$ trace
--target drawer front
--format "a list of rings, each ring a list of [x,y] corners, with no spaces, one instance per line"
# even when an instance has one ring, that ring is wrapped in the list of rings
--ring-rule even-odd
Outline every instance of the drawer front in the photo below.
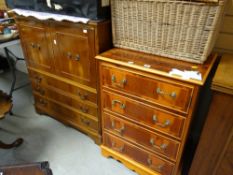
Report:
[[[51,116],[70,124],[78,128],[79,129],[90,130],[96,132],[99,130],[98,124],[98,120],[96,119],[87,117],[79,113],[73,111],[61,105],[56,103],[53,101],[47,100],[47,99],[36,94],[34,94],[35,102],[36,107],[44,111]]]
[[[175,160],[178,152],[179,144],[178,142],[172,140],[149,131],[141,127],[126,121],[113,116],[105,113],[104,115],[103,113],[103,123],[104,129],[132,142],[135,144],[139,144],[147,148],[151,151],[162,154],[169,158],[173,160]]]
[[[189,108],[189,106],[193,91],[193,87],[182,84],[177,84],[172,82],[165,79],[151,78],[147,77],[134,73],[129,72],[124,69],[117,68],[109,66],[109,67],[102,65],[100,69],[101,73],[101,77],[102,83],[101,81],[102,86],[112,88],[124,92],[128,93],[132,95],[136,98],[142,98],[156,104],[175,110],[187,113]]]
[[[177,138],[181,138],[183,132],[185,119],[179,116],[174,115],[170,113],[165,112],[156,108],[151,107],[137,101],[118,95],[114,93],[110,93],[106,91],[102,91],[102,101],[103,109],[106,111],[114,112],[115,113],[120,114],[129,119],[130,119],[139,124],[143,124],[144,126],[148,126],[149,128],[169,135]]]
[[[147,152],[133,145],[126,142],[119,138],[109,134],[105,133],[103,135],[103,139],[104,145],[117,152],[132,159],[137,162],[142,164],[148,168],[152,169],[154,171],[163,175],[168,175],[172,174],[174,166],[173,164],[164,160],[153,154]]]
[[[45,75],[39,73],[31,70],[29,70],[30,76],[31,81],[39,85],[46,86],[50,86],[50,87],[59,89],[70,95],[76,96],[78,98],[83,101],[88,101],[96,104],[97,102],[97,95],[84,89],[73,85],[63,81],[55,79]]]
[[[33,82],[32,81],[33,92],[37,94],[51,99],[68,106],[73,108],[76,110],[78,110],[83,113],[86,114],[93,115],[91,116],[97,117],[97,108],[93,106],[89,105],[84,102],[80,100],[79,101],[73,98],[60,93],[55,90],[57,89],[51,88],[46,88],[43,86],[41,86]]]

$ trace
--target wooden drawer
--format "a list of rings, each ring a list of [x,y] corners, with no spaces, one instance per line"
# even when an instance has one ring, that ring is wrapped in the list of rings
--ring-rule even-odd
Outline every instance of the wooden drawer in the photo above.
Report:
[[[167,107],[173,110],[181,111],[182,112],[187,113],[189,108],[190,102],[193,92],[193,87],[188,85],[175,83],[166,79],[161,78],[153,76],[153,79],[142,75],[138,72],[134,71],[130,72],[130,71],[122,68],[118,68],[110,65],[103,64],[100,68],[101,83],[103,87],[108,88],[112,88],[118,90],[122,92],[129,93],[128,95],[132,95],[133,97],[143,99],[162,106]]]
[[[34,94],[35,102],[35,106],[41,110],[42,111],[48,114],[53,117],[57,118],[57,119],[70,124],[78,128],[78,129],[85,130],[83,131],[89,130],[97,132],[99,130],[98,127],[98,120],[95,118],[88,117],[65,107],[61,104],[58,103],[54,101],[49,100],[36,94]]]
[[[144,147],[156,153],[162,154],[171,159],[175,161],[178,152],[179,144],[178,142],[172,140],[165,137],[152,132],[144,128],[126,121],[113,116],[105,113],[103,115],[103,125],[104,129],[121,137],[136,144],[142,145]]]
[[[86,114],[93,115],[91,116],[97,117],[97,107],[93,105],[88,104],[83,101],[75,99],[71,96],[67,96],[56,89],[54,88],[49,87],[47,88],[43,86],[37,84],[33,82],[32,81],[33,92],[37,94],[43,96],[47,98],[49,98],[63,104],[73,108],[76,110],[78,110],[83,113]]]
[[[170,175],[172,174],[174,165],[171,163],[162,159],[155,155],[147,152],[127,142],[126,142],[119,138],[115,136],[108,134],[104,132],[103,137],[103,139],[104,145],[121,154],[130,158],[139,163],[140,163],[156,172],[157,172],[163,175]]]
[[[183,133],[185,118],[160,110],[151,106],[146,105],[140,102],[121,96],[123,95],[118,95],[104,90],[102,93],[102,101],[103,109],[106,111],[112,112],[123,115],[126,118],[132,120],[137,123],[141,125],[143,125],[152,129],[177,138],[181,138]]]
[[[50,87],[62,90],[63,92],[78,98],[79,99],[83,101],[89,101],[96,104],[97,102],[97,95],[82,88],[66,82],[64,81],[59,80],[45,75],[31,70],[29,70],[30,76],[31,81],[39,85],[46,86],[50,86]]]

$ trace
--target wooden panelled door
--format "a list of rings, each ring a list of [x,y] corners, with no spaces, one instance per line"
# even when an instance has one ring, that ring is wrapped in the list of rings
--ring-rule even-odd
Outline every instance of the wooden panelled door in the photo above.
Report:
[[[55,61],[55,67],[58,67],[59,73],[62,76],[86,85],[94,87],[96,86],[95,78],[96,74],[95,59],[94,60],[95,53],[93,52],[94,48],[94,29],[85,29],[79,26],[74,27],[70,27],[59,25],[53,28],[55,31],[52,32],[53,46]]]
[[[48,42],[46,34],[46,29],[42,27],[36,26],[37,27],[25,25],[20,24],[20,34],[22,43],[24,46],[24,50],[26,54],[27,60],[29,66],[32,67],[50,72],[53,66],[52,58],[50,54]]]

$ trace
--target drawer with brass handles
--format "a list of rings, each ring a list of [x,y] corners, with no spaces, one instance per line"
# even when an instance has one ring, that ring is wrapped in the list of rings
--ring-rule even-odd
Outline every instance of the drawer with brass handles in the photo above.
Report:
[[[130,144],[130,143],[123,140],[118,137],[112,135],[105,132],[104,132],[103,136],[103,140],[104,146],[105,146],[133,160],[158,173],[162,175],[171,175],[173,171],[174,165],[174,164],[167,161],[154,154],[153,154],[141,149],[134,145]]]
[[[160,135],[145,129],[145,128],[140,126],[136,126],[136,125],[114,116],[109,114],[104,113],[103,116],[103,126],[105,131],[110,132],[124,138],[125,139],[133,143],[146,148],[150,151],[161,154],[174,161],[175,161],[178,153],[179,143],[180,142],[175,141]]]
[[[152,78],[141,75],[137,71],[131,72],[127,70],[113,66],[108,66],[102,65],[100,70],[101,80],[101,85],[105,88],[109,88],[117,90],[133,97],[143,99],[161,106],[167,107],[173,110],[176,110],[181,112],[188,113],[190,102],[193,92],[194,87],[189,85],[175,83],[163,78],[157,77]]]
[[[38,85],[34,83],[32,83],[33,91],[37,94],[43,96],[52,100],[54,100],[65,105],[73,108],[76,110],[78,110],[83,113],[91,115],[97,117],[97,107],[94,105],[88,104],[83,101],[75,99],[69,96],[67,96],[64,94],[60,93],[55,89],[47,88],[43,86]]]
[[[46,85],[46,80],[45,76],[41,74],[34,71],[31,71],[29,68],[29,71],[31,82],[36,83],[34,84]]]
[[[170,136],[180,139],[182,136],[184,128],[185,118],[159,109],[151,106],[148,106],[142,103],[132,99],[121,96],[123,95],[118,95],[114,93],[110,92],[104,90],[102,93],[102,103],[103,109],[104,111],[116,114],[120,114],[124,118],[132,120],[138,124],[149,128],[150,129],[161,132]]]
[[[93,117],[87,117],[81,114],[67,108],[57,103],[44,98],[36,94],[34,94],[35,99],[35,103],[36,107],[40,109],[46,113],[58,119],[59,120],[66,121],[64,122],[69,123],[77,127],[83,129],[84,127],[85,131],[87,129],[94,131],[98,131],[98,119],[97,119]]]
[[[86,90],[82,88],[66,82],[65,81],[61,81],[43,74],[41,74],[35,71],[29,69],[29,71],[32,82],[45,86],[50,86],[51,88],[55,88],[63,91],[66,93],[68,93],[73,96],[85,102],[87,101],[96,104],[97,102],[97,96],[96,94]]]

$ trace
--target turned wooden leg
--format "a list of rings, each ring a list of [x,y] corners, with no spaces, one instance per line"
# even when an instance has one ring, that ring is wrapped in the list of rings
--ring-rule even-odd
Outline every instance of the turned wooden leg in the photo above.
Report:
[[[4,142],[0,141],[0,148],[5,149],[10,149],[15,147],[19,147],[23,142],[23,140],[24,139],[20,138],[16,140],[12,143],[10,144],[2,143]]]

